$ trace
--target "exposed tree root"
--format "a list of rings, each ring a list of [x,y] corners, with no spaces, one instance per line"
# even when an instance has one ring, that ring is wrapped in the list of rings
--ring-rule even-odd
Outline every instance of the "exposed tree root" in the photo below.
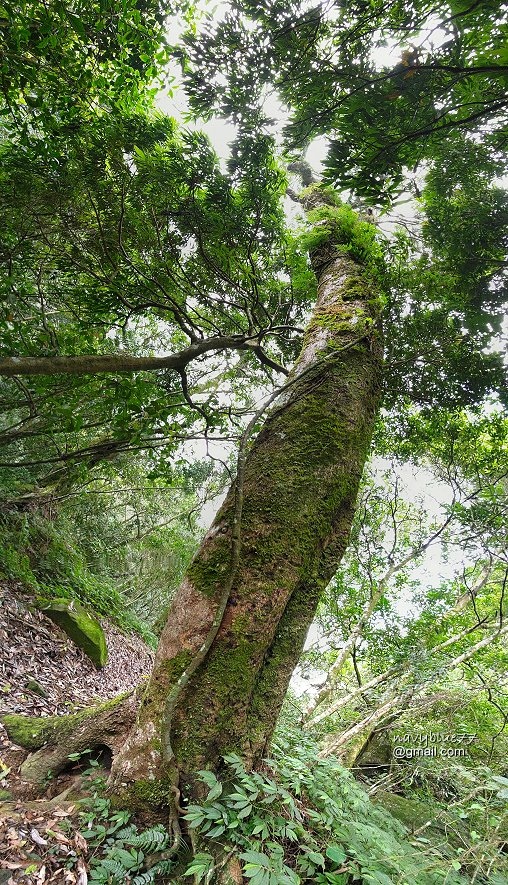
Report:
[[[35,717],[10,714],[2,715],[0,719],[12,741],[26,749],[33,751],[22,764],[20,773],[23,779],[35,785],[43,786],[49,776],[55,776],[69,765],[69,754],[106,747],[110,749],[113,756],[119,751],[127,733],[134,724],[139,703],[139,698],[136,692],[129,692],[109,701],[68,716]]]
[[[218,880],[218,885],[241,885],[244,881],[240,862],[236,856],[228,856],[225,860],[223,868],[219,871]]]

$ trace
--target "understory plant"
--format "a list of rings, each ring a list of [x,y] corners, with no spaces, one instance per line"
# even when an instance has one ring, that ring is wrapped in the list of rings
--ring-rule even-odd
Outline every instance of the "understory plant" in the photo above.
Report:
[[[239,756],[226,755],[224,777],[219,781],[212,772],[202,771],[200,777],[209,789],[203,803],[189,806],[185,816],[189,828],[199,834],[201,851],[187,870],[200,882],[214,882],[214,858],[233,851],[242,861],[244,878],[252,885],[299,885],[304,882],[322,885],[348,885],[355,882],[369,885],[458,885],[471,881],[458,853],[449,845],[432,845],[426,837],[412,839],[406,828],[381,807],[374,805],[349,773],[333,758],[319,759],[317,746],[305,735],[285,732],[277,737],[272,749],[274,756],[259,772],[247,772]],[[500,885],[508,880],[500,875],[489,880]],[[477,883],[488,880],[476,877]]]
[[[380,805],[374,803],[349,772],[334,757],[320,758],[317,744],[297,728],[286,723],[278,731],[272,747],[273,756],[257,771],[247,771],[239,755],[225,755],[222,778],[204,769],[199,777],[208,790],[201,804],[191,804],[185,809],[180,845],[175,853],[173,840],[163,823],[142,829],[129,811],[116,808],[105,792],[107,782],[97,776],[99,763],[91,757],[83,774],[89,795],[80,801],[79,828],[88,845],[89,885],[148,885],[152,883],[187,883],[213,885],[230,856],[239,858],[247,885],[456,885],[508,885],[508,877],[501,856],[472,830],[470,836],[471,850],[456,844],[451,827],[449,838],[432,828],[421,827],[413,833]],[[497,802],[506,798],[508,780],[501,777],[485,778],[485,789]],[[483,806],[483,797],[477,792],[471,813],[480,808],[492,816],[495,806]],[[80,762],[84,754],[72,754],[69,759]],[[463,825],[466,816],[457,808]],[[71,869],[76,859],[69,858],[68,864]],[[477,863],[480,851],[484,863]]]

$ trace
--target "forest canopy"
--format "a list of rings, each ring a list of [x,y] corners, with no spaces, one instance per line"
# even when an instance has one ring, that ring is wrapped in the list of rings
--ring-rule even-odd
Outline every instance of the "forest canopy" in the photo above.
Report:
[[[262,885],[378,883],[507,883],[507,548],[508,430],[506,373],[508,201],[506,182],[508,51],[508,5],[492,0],[309,2],[158,3],[151,0],[72,0],[5,2],[0,7],[0,203],[3,223],[0,233],[0,575],[3,587],[41,610],[73,607],[156,649],[152,673],[125,696],[37,720],[9,704],[1,717],[10,739],[30,752],[18,771],[22,782],[39,792],[85,754],[113,756],[107,782],[85,789],[94,858],[68,869],[79,883],[211,882]]]

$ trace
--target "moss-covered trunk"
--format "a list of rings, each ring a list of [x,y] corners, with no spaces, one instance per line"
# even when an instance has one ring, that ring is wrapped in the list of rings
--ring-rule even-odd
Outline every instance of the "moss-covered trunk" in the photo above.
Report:
[[[254,765],[265,752],[293,670],[299,657],[322,590],[333,574],[347,544],[361,474],[368,451],[380,395],[382,351],[377,302],[364,267],[329,241],[312,255],[318,281],[318,298],[299,359],[290,377],[291,383],[280,396],[248,453],[244,474],[240,556],[219,629],[203,661],[176,698],[169,717],[166,707],[168,694],[207,640],[228,579],[235,507],[234,488],[227,496],[190,567],[171,607],[157,653],[153,673],[142,701],[136,725],[113,765],[112,784],[134,784],[141,797],[160,794],[160,781],[168,776],[164,748],[170,747],[181,784],[192,793],[194,773],[202,767],[219,767],[222,754],[235,750]],[[321,205],[316,193],[312,206]]]

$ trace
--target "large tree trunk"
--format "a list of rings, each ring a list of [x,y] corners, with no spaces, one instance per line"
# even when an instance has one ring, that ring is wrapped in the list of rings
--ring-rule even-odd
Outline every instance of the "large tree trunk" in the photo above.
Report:
[[[318,278],[318,298],[299,359],[289,381],[248,453],[242,485],[243,506],[240,530],[240,556],[231,582],[230,567],[237,497],[232,487],[192,563],[172,605],[157,651],[153,672],[141,704],[137,723],[113,765],[113,787],[127,786],[145,799],[161,795],[161,784],[178,780],[189,795],[195,791],[195,773],[203,767],[220,768],[221,755],[233,750],[255,765],[265,752],[322,590],[333,574],[347,545],[361,473],[367,456],[381,389],[382,344],[378,326],[377,302],[364,268],[329,243],[312,257]],[[228,581],[231,585],[218,632],[203,656]],[[204,658],[188,679],[192,660]],[[174,690],[183,673],[184,686]]]
[[[242,469],[196,555],[173,602],[158,648],[153,671],[142,699],[135,724],[113,762],[110,786],[127,801],[145,806],[169,806],[179,786],[190,798],[200,796],[195,773],[202,768],[220,769],[222,755],[235,750],[250,765],[256,765],[266,751],[294,668],[299,658],[322,591],[334,573],[347,545],[361,475],[368,452],[381,392],[382,354],[378,301],[365,268],[333,244],[333,237],[310,256],[318,279],[318,299],[305,336],[301,355],[262,429],[242,461]],[[329,202],[318,186],[308,195],[307,205],[315,209]],[[38,772],[45,752],[41,749],[37,761]],[[62,743],[59,755],[69,752]]]

